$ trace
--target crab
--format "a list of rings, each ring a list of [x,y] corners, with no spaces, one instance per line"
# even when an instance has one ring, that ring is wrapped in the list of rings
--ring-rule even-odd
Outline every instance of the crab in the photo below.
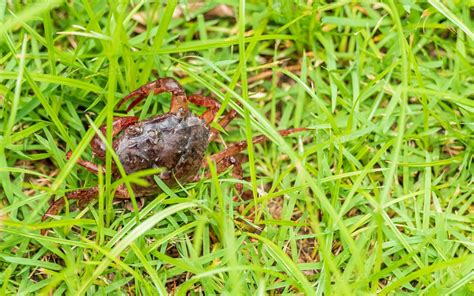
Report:
[[[119,109],[127,100],[133,100],[127,108],[127,112],[152,93],[157,94],[165,92],[171,93],[171,105],[168,113],[154,116],[145,120],[140,121],[137,117],[131,116],[114,118],[112,134],[114,138],[112,147],[117,155],[126,174],[130,174],[147,169],[158,168],[164,169],[158,176],[169,188],[177,185],[199,180],[199,172],[201,168],[206,168],[208,164],[205,153],[210,142],[214,141],[219,134],[218,130],[210,126],[221,106],[214,98],[196,94],[187,96],[182,86],[174,78],[164,77],[144,85],[123,98],[118,105]],[[232,166],[234,178],[242,178],[243,173],[241,164],[244,158],[241,152],[247,148],[247,141],[242,141],[230,145],[224,150],[210,156],[210,160],[216,163],[217,173],[221,173]],[[69,200],[76,200],[82,208],[98,196],[99,190],[98,185],[90,188],[80,189],[67,193],[65,197]],[[146,176],[149,186],[131,185],[135,197],[153,197],[162,191],[151,176]],[[42,222],[51,216],[57,215],[65,205],[64,196],[51,203],[49,208],[43,216]],[[95,156],[104,160],[106,152],[105,145],[96,134],[90,144]],[[76,162],[89,171],[97,175],[100,167],[105,174],[105,169],[91,162],[80,159]],[[222,116],[218,123],[224,129],[237,115],[236,110],[231,110]],[[130,193],[124,184],[118,186],[113,197],[121,199],[131,199]],[[188,102],[206,108],[203,114],[199,116],[194,115],[188,108]],[[306,128],[291,128],[279,131],[280,135],[284,136],[307,130]],[[251,139],[254,144],[261,143],[267,140],[266,136],[260,135]],[[112,175],[114,179],[118,179],[122,176],[114,163],[112,169]],[[242,184],[237,182],[236,187],[238,194],[242,193]],[[100,128],[101,133],[106,134],[106,125]],[[70,151],[66,157],[72,156]]]

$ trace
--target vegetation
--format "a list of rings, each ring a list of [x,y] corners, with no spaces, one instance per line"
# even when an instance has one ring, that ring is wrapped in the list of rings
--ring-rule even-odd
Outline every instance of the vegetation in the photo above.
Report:
[[[128,4],[83,0],[25,4],[21,1],[0,1],[0,231],[0,294],[180,294],[344,294],[400,294],[466,295],[474,293],[473,121],[473,8],[464,1],[403,1],[371,2],[293,1],[289,0],[200,2],[188,1],[132,1]],[[112,202],[114,189],[120,182],[140,182],[137,175],[115,180],[111,178],[112,149],[108,149],[105,174],[96,177],[76,164],[78,158],[96,161],[88,145],[100,125],[111,125],[114,116],[123,116],[125,111],[116,110],[115,104],[129,92],[154,79],[153,70],[160,76],[173,76],[183,83],[188,93],[212,95],[222,103],[220,114],[233,108],[240,113],[216,143],[210,144],[208,155],[223,150],[226,144],[265,134],[270,141],[252,146],[245,152],[249,160],[244,166],[245,180],[234,179],[230,170],[217,176],[211,163],[212,178],[174,188],[162,188],[165,192],[145,201]],[[99,201],[77,210],[72,200],[57,218],[40,221],[50,202],[69,191],[100,184]],[[128,113],[143,118],[168,111],[170,95],[154,95]],[[283,138],[277,133],[279,129],[307,126],[311,130]],[[251,194],[237,198],[234,185],[240,181]],[[40,235],[40,229],[51,229],[47,236]],[[68,150],[73,152],[70,161],[65,157]],[[104,135],[110,144],[111,132]]]

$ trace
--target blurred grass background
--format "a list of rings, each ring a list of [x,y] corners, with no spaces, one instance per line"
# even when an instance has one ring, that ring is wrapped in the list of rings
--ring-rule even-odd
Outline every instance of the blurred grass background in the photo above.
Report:
[[[0,208],[0,294],[188,294],[344,294],[401,294],[466,295],[474,293],[474,235],[473,154],[473,5],[468,1],[416,1],[352,2],[271,0],[267,1],[131,1],[127,3],[85,0],[37,2],[0,1]],[[113,117],[125,114],[114,106],[127,93],[154,79],[152,72],[177,78],[189,93],[212,95],[223,103],[220,114],[235,107],[241,115],[208,151],[209,155],[225,148],[227,144],[265,133],[272,141],[248,147],[249,162],[244,165],[244,188],[253,192],[252,199],[233,201],[235,180],[229,172],[179,188],[172,188],[146,201],[142,209],[131,203],[112,203],[111,152],[104,163],[108,173],[97,178],[74,163],[79,157],[95,161],[88,145],[97,126],[111,124]],[[65,211],[56,219],[40,222],[49,202],[70,190],[98,185],[101,189],[99,201],[80,211]],[[170,95],[150,96],[147,101],[128,113],[144,118],[168,111]],[[310,131],[284,139],[275,131],[292,127],[310,127]],[[53,227],[48,237],[39,235],[40,229]],[[73,150],[72,159],[66,161],[65,152]]]

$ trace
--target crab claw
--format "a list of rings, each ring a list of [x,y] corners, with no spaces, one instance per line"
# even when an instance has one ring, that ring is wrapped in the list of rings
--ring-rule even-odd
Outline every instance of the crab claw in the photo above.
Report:
[[[120,108],[127,101],[135,97],[136,97],[132,103],[128,106],[127,111],[128,112],[142,100],[147,97],[152,89],[149,85],[150,85],[150,83],[132,92],[123,98],[119,103],[117,107]]]
[[[170,92],[172,95],[172,99],[171,103],[170,112],[175,113],[181,108],[187,111],[187,100],[185,92],[181,85],[173,78],[166,77],[164,78],[160,78],[155,81],[149,83],[144,85],[126,96],[119,102],[118,107],[119,109],[127,100],[134,99],[127,109],[127,113],[129,111],[141,101],[147,97],[152,92],[155,94],[166,92]]]

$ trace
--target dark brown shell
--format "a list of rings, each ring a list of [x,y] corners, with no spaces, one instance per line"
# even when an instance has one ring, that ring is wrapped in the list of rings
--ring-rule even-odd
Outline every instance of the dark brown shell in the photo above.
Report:
[[[161,179],[171,187],[178,181],[184,183],[197,174],[207,148],[210,131],[203,120],[186,111],[179,113],[170,113],[162,116],[158,116],[129,126],[115,142],[115,150],[126,173],[130,174],[134,172],[152,168],[166,168],[165,172],[160,175]],[[135,186],[134,192],[138,196],[145,196],[158,192],[156,186],[146,187]],[[153,185],[154,180],[150,180]]]

